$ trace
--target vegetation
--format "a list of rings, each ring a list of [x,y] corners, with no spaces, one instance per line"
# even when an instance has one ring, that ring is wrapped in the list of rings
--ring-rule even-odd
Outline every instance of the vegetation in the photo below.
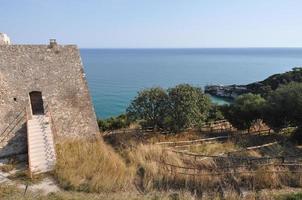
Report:
[[[112,118],[101,120],[103,119],[98,119],[98,124],[100,131],[107,131],[119,129],[126,128],[130,125],[130,123],[126,115],[124,114],[123,114],[116,117],[110,117]]]
[[[295,141],[302,141],[302,136],[300,133],[302,129],[302,83],[293,82],[286,85],[281,86],[276,90],[271,92],[265,99],[258,95],[249,93],[249,94],[240,95],[237,99],[235,99],[234,103],[228,106],[224,106],[222,110],[225,118],[235,127],[240,130],[244,130],[248,129],[254,124],[262,121],[271,128],[278,132],[284,128],[293,127],[297,127],[294,137]]]
[[[265,122],[271,127],[276,130],[279,130],[286,127],[291,126],[296,126],[302,128],[302,83],[294,83],[294,82],[287,85],[282,86],[275,91],[271,93],[267,99],[267,106],[265,112]]]
[[[301,200],[302,198],[302,193],[294,193],[290,194],[280,195],[280,197],[278,197],[278,200]]]
[[[286,72],[287,73],[277,74],[273,75],[262,81],[250,84],[247,85],[248,90],[253,93],[258,94],[260,94],[265,97],[271,92],[279,88],[280,86],[290,84],[288,83],[295,82],[302,83],[302,68],[298,67],[294,68],[293,67],[292,71]]]
[[[65,140],[57,144],[56,153],[57,151],[57,165],[54,173],[57,180],[61,187],[68,190],[72,190],[90,192],[104,192],[127,189],[131,186],[132,173],[131,169],[127,168],[125,163],[123,161],[111,148],[107,146],[100,140],[91,140],[81,138],[83,139]]]
[[[152,127],[153,129],[162,128],[164,127],[164,120],[167,114],[168,106],[168,96],[165,90],[159,87],[155,87],[155,88],[146,89],[139,92],[137,96],[132,101],[130,105],[127,109],[127,114],[131,120],[142,120],[141,123],[144,127]]]
[[[168,103],[169,107],[168,114],[167,126],[174,131],[178,132],[187,128],[191,128],[202,125],[207,119],[209,115],[209,111],[212,105],[209,97],[203,93],[202,89],[197,87],[192,86],[187,84],[182,84],[172,88],[168,89],[169,102]]]
[[[244,94],[239,96],[234,102],[233,104],[224,107],[223,110],[225,118],[235,127],[240,130],[245,130],[250,128],[258,119],[262,119],[263,110],[266,102],[260,95],[257,95],[249,93],[248,94]]]
[[[125,139],[128,133],[118,139],[114,139],[114,134],[108,136],[111,143],[116,147],[120,144],[118,151],[122,156],[118,155],[100,139],[95,140],[80,138],[72,140],[62,140],[57,145],[57,163],[54,175],[58,183],[65,191],[46,195],[29,191],[26,197],[14,186],[0,185],[0,199],[62,199],[134,199],[191,199],[204,197],[204,193],[208,194],[205,199],[235,199],[241,199],[239,188],[244,188],[257,191],[267,188],[280,188],[284,186],[302,187],[302,173],[291,172],[291,167],[274,165],[242,166],[236,169],[236,173],[229,175],[226,168],[222,170],[223,163],[217,159],[210,157],[205,157],[198,159],[183,155],[180,151],[193,154],[220,155],[229,155],[259,157],[281,155],[286,153],[281,144],[259,151],[255,150],[247,151],[244,147],[253,145],[253,140],[262,143],[265,138],[261,136],[250,138],[245,141],[244,136],[225,142],[212,142],[197,144],[179,146],[173,149],[173,145],[167,147],[155,144],[158,140],[171,141],[179,141],[184,144],[190,139],[195,140],[200,139],[200,133],[195,137],[188,132],[172,136],[168,135],[151,134],[159,140],[150,138],[145,134],[140,136],[132,135],[138,142],[129,141]],[[140,123],[143,128],[151,127],[155,130],[160,130],[180,132],[185,129],[198,127],[207,122],[225,118],[236,128],[242,130],[248,129],[257,122],[263,121],[277,132],[286,127],[297,127],[297,134],[302,128],[302,83],[290,83],[281,86],[281,82],[273,79],[268,84],[273,86],[264,97],[257,94],[250,93],[239,96],[233,104],[221,107],[216,105],[212,105],[208,96],[203,93],[202,89],[186,84],[182,84],[166,90],[158,87],[143,90],[135,97],[127,109],[127,113],[114,118],[98,121],[101,132],[129,127],[130,122],[136,121]],[[294,69],[295,76],[290,72],[285,80],[298,79],[302,69]],[[275,198],[284,200],[301,198],[301,193],[287,196],[285,195]],[[259,199],[259,193],[252,193],[244,199]],[[5,165],[0,168],[3,172],[12,170],[12,165]],[[296,149],[289,154],[296,154],[300,152]],[[223,194],[219,188],[229,192]],[[276,199],[271,196],[262,199]],[[145,195],[138,195],[137,191]],[[250,134],[245,137],[252,137]],[[172,193],[168,191],[177,191]]]
[[[53,193],[45,194],[39,191],[27,191],[24,195],[24,190],[18,189],[18,186],[16,185],[0,184],[0,199],[3,200],[85,200],[83,199],[92,200],[174,200],[172,196],[176,196],[178,200],[183,200],[194,199],[190,193],[182,192],[178,193],[168,192],[156,192],[142,195],[135,192],[130,191],[126,192],[110,193],[88,193],[69,191],[64,191]]]
[[[192,128],[200,125],[208,119],[210,110],[212,105],[208,96],[204,94],[201,88],[196,87],[186,84],[181,84],[167,90],[158,87],[154,88],[146,89],[138,93],[138,94],[131,103],[127,110],[127,116],[133,120],[139,120],[144,127],[151,127],[154,129],[159,129],[157,128],[178,132],[186,128]]]

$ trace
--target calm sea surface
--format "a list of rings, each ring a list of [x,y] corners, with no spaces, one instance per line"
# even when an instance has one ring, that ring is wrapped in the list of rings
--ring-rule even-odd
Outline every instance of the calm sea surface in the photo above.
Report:
[[[248,48],[246,49],[81,49],[81,54],[84,65],[90,91],[92,95],[95,108],[98,117],[105,118],[123,113],[130,101],[137,93],[141,89],[154,86],[170,87],[182,83],[188,83],[202,87],[208,84],[244,84],[265,79],[270,75],[287,71],[294,67],[302,66],[302,49],[278,48],[273,49],[267,48],[262,49],[254,48]],[[213,101],[224,104],[223,100],[213,98]]]

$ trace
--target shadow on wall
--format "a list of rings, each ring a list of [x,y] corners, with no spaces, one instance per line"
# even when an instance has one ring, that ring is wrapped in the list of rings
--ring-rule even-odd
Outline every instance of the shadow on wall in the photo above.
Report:
[[[13,134],[10,135],[13,135],[7,142],[3,141],[4,145],[4,147],[0,148],[0,159],[10,157],[16,155],[23,154],[27,153],[27,133],[26,122],[24,122],[16,131],[15,130]],[[0,146],[2,145],[1,139],[0,142]]]

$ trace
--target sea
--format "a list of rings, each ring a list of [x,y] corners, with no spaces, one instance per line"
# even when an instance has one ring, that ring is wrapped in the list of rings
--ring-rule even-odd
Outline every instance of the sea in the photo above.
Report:
[[[80,51],[90,91],[93,101],[97,117],[104,119],[124,113],[131,100],[136,96],[138,91],[155,86],[160,86],[164,88],[168,88],[183,83],[188,83],[200,87],[213,84],[225,85],[234,84],[245,84],[257,81],[261,81],[271,75],[288,71],[295,67],[302,66],[302,48],[201,48],[199,49],[80,49]],[[219,104],[229,103],[223,99],[212,97],[213,102]]]

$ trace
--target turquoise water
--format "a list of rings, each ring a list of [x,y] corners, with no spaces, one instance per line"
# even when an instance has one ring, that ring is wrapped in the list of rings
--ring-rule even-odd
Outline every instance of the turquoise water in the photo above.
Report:
[[[136,95],[138,91],[146,87],[159,86],[166,88],[182,83],[188,83],[202,87],[208,84],[245,84],[256,81],[262,80],[270,75],[287,71],[294,67],[302,66],[302,49],[279,48],[275,49],[265,48],[263,49],[251,48],[245,49],[81,49],[81,54],[84,65],[90,91],[92,95],[95,108],[98,117],[105,118],[123,113],[132,98]],[[212,98],[215,103],[224,103],[222,99]]]

